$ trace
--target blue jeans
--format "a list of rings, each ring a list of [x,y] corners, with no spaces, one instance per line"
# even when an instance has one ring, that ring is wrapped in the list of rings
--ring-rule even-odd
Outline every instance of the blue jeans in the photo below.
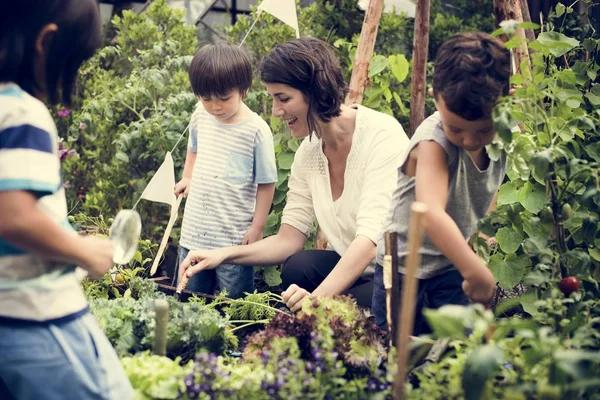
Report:
[[[463,276],[455,269],[452,270],[428,279],[419,279],[415,309],[415,317],[413,335],[417,336],[421,334],[431,333],[431,331],[422,312],[424,308],[428,308],[435,309],[447,304],[466,305],[471,304],[462,289]],[[386,295],[385,288],[383,284],[383,268],[378,264],[375,270],[372,306],[372,310],[379,328],[385,330],[387,329],[387,316]],[[399,273],[398,280],[400,286],[402,284],[403,274]]]
[[[252,293],[254,290],[254,266],[223,264],[212,270],[201,271],[192,277],[187,284],[186,289],[196,292],[208,294],[213,294],[218,293],[224,289],[228,291],[228,297],[234,299],[243,297],[245,293]],[[178,265],[180,265],[186,257],[189,252],[186,248],[180,246],[178,257]]]
[[[116,353],[91,313],[88,312],[74,319],[56,323],[0,322],[0,399],[37,400],[78,400],[82,399],[125,400],[133,398],[133,390]]]

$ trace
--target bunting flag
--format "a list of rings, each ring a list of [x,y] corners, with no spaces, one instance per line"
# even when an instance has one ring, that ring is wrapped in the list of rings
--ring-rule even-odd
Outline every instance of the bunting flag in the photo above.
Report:
[[[264,0],[258,7],[259,13],[264,11],[272,15],[294,29],[296,33],[296,38],[300,38],[298,23],[295,0]]]
[[[165,249],[173,226],[178,216],[178,210],[183,196],[176,197],[174,193],[175,181],[174,165],[171,152],[166,152],[165,159],[144,190],[140,198],[155,202],[164,203],[171,206],[170,217],[158,251],[151,267],[150,276],[155,274],[160,260]]]
[[[175,182],[174,165],[171,152],[166,152],[165,159],[144,190],[140,198],[155,202],[164,203],[172,206],[175,204],[176,198],[173,190],[175,186]]]

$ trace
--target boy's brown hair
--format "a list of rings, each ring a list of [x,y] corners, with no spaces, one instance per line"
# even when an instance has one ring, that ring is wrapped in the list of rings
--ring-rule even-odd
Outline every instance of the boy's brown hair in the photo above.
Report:
[[[194,56],[189,69],[189,77],[193,92],[197,97],[223,96],[235,89],[244,94],[250,89],[252,82],[252,67],[250,59],[246,51],[237,46],[227,43],[219,43],[204,45]]]
[[[511,59],[510,52],[506,49],[501,41],[485,33],[477,32],[457,33],[444,43],[439,50],[436,58],[433,82],[433,88],[435,99],[442,97],[448,110],[464,119],[472,121],[491,116],[492,110],[501,96],[508,95],[511,72]]]

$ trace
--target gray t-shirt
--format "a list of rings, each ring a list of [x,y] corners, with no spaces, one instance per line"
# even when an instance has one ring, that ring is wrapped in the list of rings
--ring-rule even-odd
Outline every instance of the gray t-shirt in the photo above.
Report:
[[[498,161],[491,160],[487,169],[482,171],[475,164],[467,151],[452,144],[445,135],[437,112],[425,120],[418,128],[411,140],[407,151],[404,155],[401,165],[404,165],[411,151],[422,141],[434,141],[442,146],[448,157],[449,181],[446,211],[457,225],[466,240],[475,232],[479,220],[484,217],[505,176],[506,160],[504,153]],[[398,171],[398,183],[392,197],[391,206],[384,227],[384,231],[394,231],[398,233],[398,258],[399,272],[404,273],[403,267],[407,253],[407,236],[410,214],[410,206],[415,200],[415,178],[403,174],[401,167]],[[426,279],[446,272],[454,267],[451,263],[435,246],[427,236],[420,250],[423,259],[417,275],[419,279]],[[383,237],[378,241],[377,256],[377,263],[382,265],[385,252],[385,242]]]

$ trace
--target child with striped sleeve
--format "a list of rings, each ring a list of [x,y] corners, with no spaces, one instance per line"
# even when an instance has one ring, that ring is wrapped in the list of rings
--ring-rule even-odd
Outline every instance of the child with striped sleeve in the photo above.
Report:
[[[252,83],[252,67],[248,56],[245,51],[231,44],[213,44],[202,47],[194,57],[189,72],[192,89],[200,101],[191,119],[187,153],[182,180],[175,185],[175,194],[187,196],[183,219],[179,255],[179,265],[184,260],[190,250],[206,250],[228,246],[249,244],[262,239],[262,233],[274,195],[275,185],[278,179],[274,151],[273,138],[268,124],[242,102]],[[222,265],[216,269],[205,271],[192,277],[187,285],[187,289],[198,292],[212,294],[226,289],[230,298],[239,298],[246,292],[253,292],[254,267],[250,265]]]
[[[17,2],[0,2],[0,399],[37,399],[60,400],[93,399],[131,399],[133,391],[116,353],[89,310],[76,270],[76,264],[94,278],[105,274],[113,265],[112,245],[108,239],[78,235],[68,223],[65,193],[61,179],[57,129],[45,103],[68,105],[79,67],[102,44],[100,12],[96,0],[21,0]]]

